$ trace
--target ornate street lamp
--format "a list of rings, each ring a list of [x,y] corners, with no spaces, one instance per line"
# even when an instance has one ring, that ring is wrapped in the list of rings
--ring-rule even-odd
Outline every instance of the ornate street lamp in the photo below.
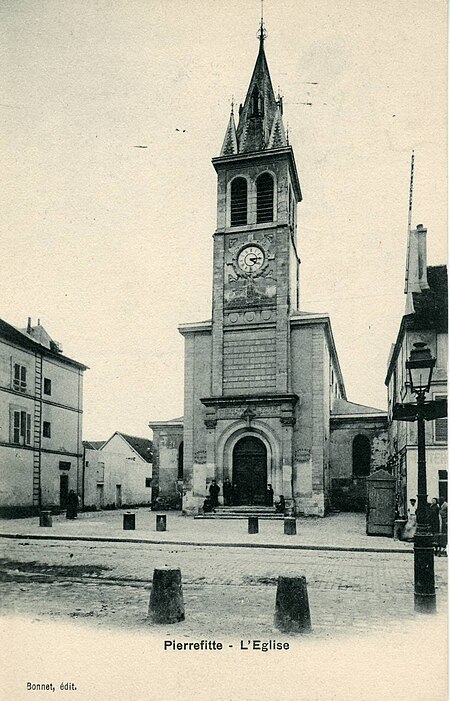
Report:
[[[436,611],[436,603],[434,569],[434,549],[428,519],[426,461],[425,434],[425,396],[430,388],[433,370],[437,360],[431,356],[431,352],[425,343],[420,342],[413,344],[409,359],[406,363],[406,368],[409,374],[411,392],[416,395],[417,406],[416,410],[418,457],[418,485],[416,519],[416,533],[414,539],[414,589],[415,611],[430,613]]]

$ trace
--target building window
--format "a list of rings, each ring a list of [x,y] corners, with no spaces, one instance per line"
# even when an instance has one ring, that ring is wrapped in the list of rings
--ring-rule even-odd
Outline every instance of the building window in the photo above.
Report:
[[[69,470],[71,466],[71,462],[64,461],[60,461],[59,464],[59,469],[62,470]]]
[[[51,423],[47,421],[43,421],[43,437],[50,438],[51,436]]]
[[[145,486],[146,488],[150,488],[152,486],[151,483],[152,482],[151,478],[145,478]]]
[[[247,225],[247,182],[245,178],[239,177],[233,180],[231,184],[231,226]]]
[[[257,192],[257,223],[273,222],[273,200],[274,184],[272,176],[268,173],[264,173],[258,177],[256,182]]]
[[[439,484],[438,482],[439,497],[444,498],[447,502],[448,496],[448,470],[438,470]]]
[[[371,447],[369,437],[362,435],[358,435],[353,439],[352,453],[353,473],[353,477],[367,477],[370,473]]]
[[[26,391],[26,367],[18,363],[14,363],[13,368],[13,389],[17,391],[24,392]]]
[[[31,445],[31,414],[30,414],[23,410],[12,410],[12,426],[11,437],[13,443],[21,445]]]
[[[447,443],[448,421],[447,417],[442,418],[434,419],[434,443]],[[434,399],[446,399],[448,395],[434,395]]]
[[[178,451],[178,479],[181,480],[184,478],[183,454],[184,445],[183,441],[182,443],[181,441]]]
[[[47,378],[44,378],[44,394],[49,395],[51,395],[51,380]]]

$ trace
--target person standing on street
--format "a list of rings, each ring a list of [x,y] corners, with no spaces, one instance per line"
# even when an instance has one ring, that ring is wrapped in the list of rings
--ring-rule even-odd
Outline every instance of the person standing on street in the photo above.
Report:
[[[433,543],[436,556],[439,551],[439,535],[440,529],[439,506],[437,498],[433,498],[429,507],[429,522],[430,528],[433,538]]]
[[[439,498],[440,510],[441,529],[440,538],[440,544],[439,555],[447,558],[447,551],[446,553],[448,534],[448,505],[446,500],[443,496]]]
[[[76,494],[72,488],[69,492],[67,499],[67,504],[66,519],[73,519],[77,518],[78,498]]]

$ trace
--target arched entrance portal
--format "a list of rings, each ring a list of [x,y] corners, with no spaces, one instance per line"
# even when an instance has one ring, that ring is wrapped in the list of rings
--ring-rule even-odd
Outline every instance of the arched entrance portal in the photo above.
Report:
[[[245,436],[236,443],[233,452],[233,483],[235,490],[235,498],[238,503],[244,505],[256,505],[265,503],[265,496],[267,484],[267,451],[263,442],[258,438],[251,436]]]

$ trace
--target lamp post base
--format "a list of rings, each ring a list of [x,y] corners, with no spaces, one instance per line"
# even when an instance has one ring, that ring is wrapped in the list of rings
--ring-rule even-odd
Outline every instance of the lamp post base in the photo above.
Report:
[[[432,535],[428,533],[416,533],[414,540],[414,607],[416,612],[425,613],[434,613],[436,610],[436,602],[434,568],[434,552]]]

